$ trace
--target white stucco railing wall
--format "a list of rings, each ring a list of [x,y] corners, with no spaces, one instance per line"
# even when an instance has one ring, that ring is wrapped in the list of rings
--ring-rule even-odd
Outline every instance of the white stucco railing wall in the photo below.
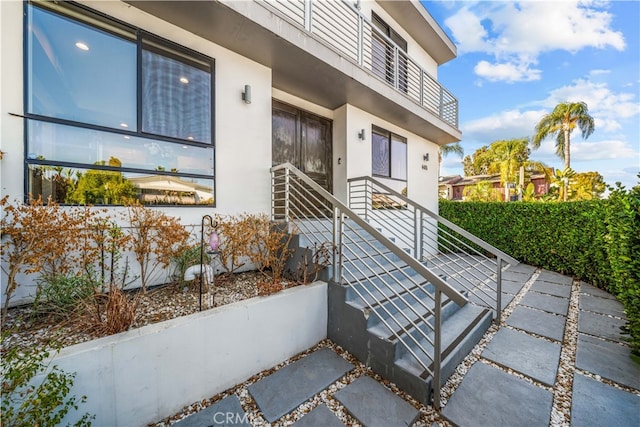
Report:
[[[78,413],[96,414],[93,426],[143,426],[179,412],[184,406],[199,400],[211,397],[313,346],[327,337],[327,285],[323,281],[308,285],[291,288],[271,296],[254,298],[88,342],[64,348],[55,358],[52,364],[67,372],[77,373],[71,394],[88,396],[87,402],[80,407]],[[70,414],[65,422],[77,419],[79,414]]]

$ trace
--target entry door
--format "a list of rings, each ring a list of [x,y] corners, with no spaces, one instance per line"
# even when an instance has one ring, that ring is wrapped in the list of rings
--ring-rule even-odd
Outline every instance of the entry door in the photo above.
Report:
[[[277,101],[273,101],[272,126],[272,164],[277,165],[285,162],[289,162],[313,179],[317,183],[332,193],[332,121]]]

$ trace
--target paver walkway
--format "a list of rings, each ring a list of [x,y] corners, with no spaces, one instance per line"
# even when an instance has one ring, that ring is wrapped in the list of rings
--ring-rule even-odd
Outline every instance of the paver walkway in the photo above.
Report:
[[[612,295],[584,283],[573,285],[571,278],[542,270],[519,296],[517,304],[508,311],[505,323],[486,344],[479,359],[470,368],[442,411],[443,416],[460,427],[503,426],[525,425],[530,426],[567,425],[582,426],[640,426],[640,365],[629,358],[630,349],[624,342],[619,328],[626,322],[623,307]],[[563,408],[571,410],[569,421],[562,412]],[[534,268],[520,265],[515,267],[521,271]],[[560,399],[557,403],[560,409],[554,407],[554,399]],[[572,296],[577,303],[571,308]]]
[[[607,293],[584,283],[574,284],[570,277],[547,271],[538,272],[532,267],[520,264],[504,273],[503,301],[517,301],[507,308],[502,324],[493,335],[487,334],[481,343],[481,351],[441,411],[443,418],[461,427],[574,425],[579,426],[640,426],[640,365],[629,358],[629,346],[622,340],[619,327],[626,321],[621,304]],[[294,426],[316,426],[327,427],[345,425],[325,403],[311,405],[312,410],[299,411],[305,406],[309,407],[309,399],[321,393],[329,393],[330,401],[340,405],[353,420],[365,426],[411,426],[420,415],[418,405],[409,403],[367,374],[362,374],[352,381],[344,381],[354,370],[355,366],[328,348],[320,348],[246,387],[263,419],[274,425],[282,425],[288,414],[297,411],[306,413],[295,420]],[[209,407],[178,422],[179,427],[234,425],[251,425],[238,397],[233,393]]]

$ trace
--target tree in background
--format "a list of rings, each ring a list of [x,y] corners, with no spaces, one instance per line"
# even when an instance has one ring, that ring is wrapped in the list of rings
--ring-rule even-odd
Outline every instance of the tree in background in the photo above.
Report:
[[[555,135],[556,141],[556,154],[564,160],[565,171],[570,168],[570,133],[577,127],[581,130],[583,139],[587,139],[593,132],[595,128],[593,117],[588,112],[588,105],[584,102],[565,102],[557,105],[551,113],[544,116],[535,127],[535,134],[532,140],[532,146],[536,149],[540,147],[542,141],[548,137]],[[568,184],[565,180],[565,188],[563,194],[565,202],[568,199]]]
[[[541,172],[548,173],[548,168],[543,163],[535,161],[529,160],[529,156],[530,152],[528,146],[529,142],[527,138],[516,138],[516,139],[493,141],[489,146],[484,146],[474,152],[471,157],[466,156],[463,162],[465,170],[465,175],[500,174],[500,178],[501,184],[504,188],[504,197],[507,202],[510,198],[510,188],[514,187],[518,184],[524,186],[524,182],[519,184],[519,170],[523,167],[526,173],[537,172]]]
[[[456,143],[444,145],[439,147],[439,153],[438,151],[439,159],[438,157],[439,163],[439,170],[442,162],[442,158],[447,156],[450,154],[455,154],[462,158],[464,154],[464,150],[460,143],[456,141]]]
[[[572,200],[587,200],[600,199],[607,186],[602,175],[594,171],[589,171],[591,172],[577,173],[573,180],[573,185],[571,186]]]
[[[463,158],[463,163],[464,175],[467,176],[483,175],[488,174],[488,167],[490,163],[489,158],[490,157],[489,150],[489,146],[483,146],[478,149],[470,156],[468,155]]]
[[[464,201],[500,201],[501,199],[499,192],[495,189],[493,187],[492,183],[488,181],[480,181],[473,185],[464,187],[463,194]]]

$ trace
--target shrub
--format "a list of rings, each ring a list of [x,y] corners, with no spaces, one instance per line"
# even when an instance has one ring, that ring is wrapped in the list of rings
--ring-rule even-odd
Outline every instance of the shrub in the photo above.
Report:
[[[264,273],[268,270],[271,272],[272,281],[275,283],[282,281],[287,260],[291,253],[289,245],[293,235],[289,233],[286,227],[272,223],[265,214],[245,216],[245,222],[248,226],[248,257],[257,270]]]
[[[579,278],[611,292],[623,303],[629,320],[626,327],[634,356],[640,356],[640,185],[628,192],[621,187],[612,190],[608,200],[556,203],[500,203],[440,201],[440,215],[523,262]]]
[[[52,315],[58,318],[65,318],[78,307],[79,304],[93,296],[96,289],[96,283],[87,275],[64,275],[60,274],[52,276],[42,276],[39,281],[38,288],[33,305],[33,312],[37,315]]]
[[[24,349],[14,347],[4,350],[0,361],[2,376],[2,390],[1,405],[2,415],[1,426],[58,426],[71,409],[77,410],[80,403],[86,402],[86,397],[68,396],[74,381],[75,374],[65,372],[54,366],[50,368],[46,361],[50,357],[49,349],[32,347]],[[76,426],[90,426],[93,417],[86,413],[72,425]],[[8,332],[4,330],[2,338],[3,343]]]
[[[128,207],[125,217],[130,226],[127,230],[130,240],[130,246],[140,267],[140,277],[143,292],[146,291],[149,280],[159,267],[168,268],[172,258],[184,248],[189,237],[188,231],[180,224],[178,220],[163,213],[140,205],[134,205]]]
[[[249,247],[254,226],[253,221],[247,214],[236,216],[229,216],[215,215],[214,220],[215,228],[220,237],[219,253],[220,263],[222,268],[225,272],[230,274],[235,272],[245,264],[245,260],[249,253]]]
[[[172,275],[174,281],[180,284],[184,284],[184,275],[186,271],[190,266],[201,264],[201,245],[199,243],[195,245],[187,246],[171,257],[171,263],[174,267]],[[211,256],[207,253],[206,242],[204,250],[202,254],[202,262],[208,265],[211,261]]]

